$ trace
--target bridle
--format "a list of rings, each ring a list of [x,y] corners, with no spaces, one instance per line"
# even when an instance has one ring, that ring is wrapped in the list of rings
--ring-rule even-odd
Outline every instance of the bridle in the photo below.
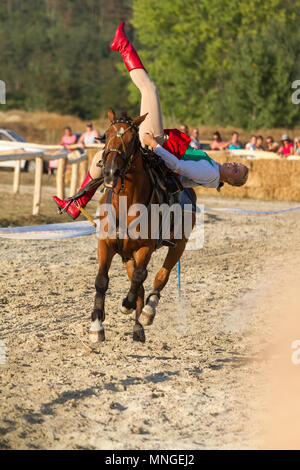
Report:
[[[121,157],[125,163],[125,165],[120,171],[119,177],[121,178],[121,184],[120,188],[117,193],[113,190],[115,194],[119,194],[124,188],[124,184],[125,176],[129,171],[131,167],[133,161],[133,157],[135,153],[137,145],[139,142],[139,131],[138,127],[134,122],[119,118],[121,119],[114,120],[109,127],[113,127],[115,131],[115,134],[111,136],[109,140],[106,145],[108,148],[103,154],[102,157],[103,164],[105,168],[105,166],[108,155],[113,152],[117,153]],[[124,140],[124,136],[128,130],[132,130],[133,128],[136,132],[132,147],[128,153],[126,147]],[[110,143],[115,138],[120,138],[121,140],[123,150],[118,149],[114,148],[109,148]],[[128,127],[124,130],[121,126],[121,129],[117,129],[116,124],[120,124],[118,123],[128,124]]]

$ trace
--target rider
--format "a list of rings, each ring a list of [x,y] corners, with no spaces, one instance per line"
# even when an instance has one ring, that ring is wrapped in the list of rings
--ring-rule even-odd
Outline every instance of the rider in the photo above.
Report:
[[[246,183],[248,175],[248,167],[239,163],[225,163],[221,165],[208,156],[205,152],[193,148],[189,145],[191,141],[190,137],[176,129],[164,130],[159,96],[157,88],[148,75],[137,53],[128,39],[124,31],[124,21],[117,28],[111,49],[120,53],[134,83],[139,89],[141,93],[141,115],[148,113],[147,117],[140,126],[140,136],[145,145],[151,146],[154,150],[165,162],[167,166],[181,176],[183,186],[190,187],[199,185],[210,188],[219,188],[225,183],[235,186],[240,186]],[[96,188],[90,189],[80,197],[76,199],[76,203],[54,197],[60,211],[66,210],[75,220],[81,213],[76,205],[77,204],[84,208],[93,196],[98,186]],[[101,150],[95,155],[88,173],[80,189],[81,190],[95,179],[102,177],[102,169],[97,165],[101,159]],[[170,137],[166,140],[166,133]]]

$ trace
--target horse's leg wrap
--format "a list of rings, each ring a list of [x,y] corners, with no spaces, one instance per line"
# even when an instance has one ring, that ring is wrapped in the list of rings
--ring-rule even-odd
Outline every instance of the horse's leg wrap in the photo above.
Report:
[[[121,306],[128,310],[132,310],[136,309],[136,305],[139,289],[147,277],[147,270],[139,267],[136,267],[133,273],[131,282],[131,286],[127,296],[123,301]]]
[[[146,305],[144,306],[139,319],[140,323],[144,326],[148,326],[152,324],[156,314],[156,308],[159,302],[160,298],[160,292],[157,290],[153,290],[148,296],[146,301]]]
[[[92,313],[92,322],[91,327],[89,333],[91,343],[97,343],[105,340],[105,334],[102,322],[105,320],[105,313],[104,306],[105,294],[108,288],[108,284],[109,280],[107,273],[99,272],[96,278],[95,284],[96,292],[94,304],[94,309]]]

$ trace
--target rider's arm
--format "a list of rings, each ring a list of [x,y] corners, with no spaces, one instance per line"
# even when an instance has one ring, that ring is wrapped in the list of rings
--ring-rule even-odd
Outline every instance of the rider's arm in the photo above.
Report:
[[[160,156],[168,167],[168,168],[182,176],[186,178],[185,179],[194,181],[196,183],[204,185],[208,187],[217,187],[219,181],[220,175],[219,171],[218,166],[214,166],[204,160],[200,162],[191,160],[180,160],[158,144],[154,149],[155,153]]]

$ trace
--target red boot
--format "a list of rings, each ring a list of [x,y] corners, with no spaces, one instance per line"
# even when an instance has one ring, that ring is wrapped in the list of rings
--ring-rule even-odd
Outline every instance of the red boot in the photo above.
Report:
[[[121,22],[116,31],[114,39],[111,45],[111,49],[119,52],[122,56],[125,64],[129,72],[130,71],[138,68],[145,69],[136,51],[128,39],[124,31],[125,22]]]
[[[82,196],[78,197],[72,203],[72,197],[68,200],[60,200],[57,196],[53,196],[54,201],[56,202],[59,214],[65,211],[74,219],[78,218],[81,212],[76,205],[80,205],[83,209],[92,198],[96,191],[99,186],[99,184],[94,188],[90,188],[87,192],[83,192]],[[94,180],[91,177],[89,172],[88,172],[81,186],[78,194],[91,182]]]

